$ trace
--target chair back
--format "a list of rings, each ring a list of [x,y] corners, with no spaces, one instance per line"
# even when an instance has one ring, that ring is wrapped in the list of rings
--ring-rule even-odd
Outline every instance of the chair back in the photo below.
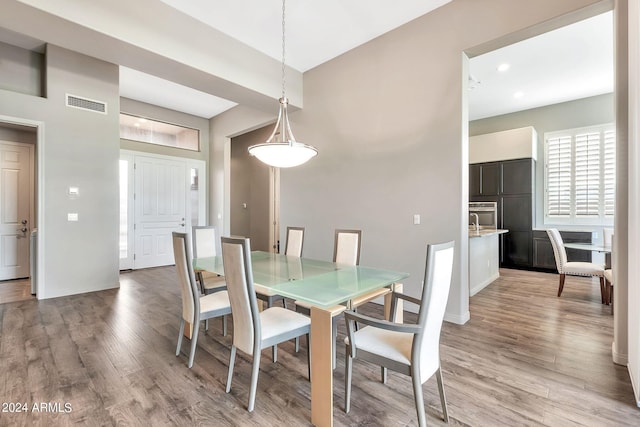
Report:
[[[343,230],[339,229],[335,231],[333,262],[340,264],[355,266],[359,264],[361,243],[361,230]]]
[[[217,255],[216,250],[216,236],[215,227],[211,226],[192,226],[193,252],[195,258],[215,257]]]
[[[611,247],[612,245],[612,240],[614,232],[614,229],[610,228],[604,228],[603,231],[603,245],[606,246]]]
[[[172,232],[173,249],[176,269],[181,291],[182,307],[182,318],[187,322],[193,324],[198,321],[197,317],[200,311],[199,302],[199,297],[200,293],[197,287],[191,263],[191,257],[186,233]]]
[[[304,227],[287,227],[287,232],[285,248],[285,255],[290,256],[294,256],[300,258],[302,254],[303,241],[304,237]]]
[[[552,245],[556,264],[557,268],[559,274],[564,274],[564,267],[567,262],[567,258],[566,251],[564,245],[563,240],[559,231],[555,228],[551,228],[546,230]]]
[[[425,382],[440,367],[439,356],[439,346],[441,330],[449,294],[453,269],[454,251],[454,241],[444,243],[427,245],[427,251],[424,282],[418,319],[418,324],[422,329],[415,337],[412,349],[412,363],[419,361],[421,383]]]
[[[233,344],[239,349],[248,354],[254,354],[254,348],[261,342],[260,321],[253,281],[251,258],[250,242],[248,238],[241,238],[221,237],[223,264],[228,293],[233,317]]]

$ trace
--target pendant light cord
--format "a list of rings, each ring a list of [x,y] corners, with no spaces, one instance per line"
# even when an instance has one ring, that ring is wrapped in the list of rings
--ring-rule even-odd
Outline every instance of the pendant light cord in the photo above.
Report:
[[[286,82],[285,75],[285,0],[283,0],[282,3],[282,71],[282,98],[285,98],[285,80]]]

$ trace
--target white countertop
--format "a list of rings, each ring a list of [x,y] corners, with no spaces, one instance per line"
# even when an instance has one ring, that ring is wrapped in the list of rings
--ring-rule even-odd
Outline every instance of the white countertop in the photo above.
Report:
[[[482,229],[478,231],[472,230],[470,228],[469,233],[469,238],[485,237],[490,236],[496,235],[503,234],[507,233],[510,230],[502,229]]]

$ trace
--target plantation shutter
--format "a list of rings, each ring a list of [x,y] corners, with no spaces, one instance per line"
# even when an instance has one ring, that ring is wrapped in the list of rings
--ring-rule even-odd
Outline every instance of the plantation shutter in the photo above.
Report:
[[[615,130],[608,130],[604,132],[604,182],[604,199],[603,203],[604,207],[604,215],[608,217],[614,217],[615,187]]]
[[[571,212],[571,177],[572,173],[571,160],[571,135],[548,139],[547,156],[547,203],[548,215],[558,217],[569,216]]]
[[[576,134],[575,145],[575,196],[576,216],[581,217],[599,217],[600,189],[600,133]]]

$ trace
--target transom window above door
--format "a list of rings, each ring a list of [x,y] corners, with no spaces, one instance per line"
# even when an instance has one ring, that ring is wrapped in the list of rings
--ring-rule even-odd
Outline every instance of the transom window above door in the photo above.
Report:
[[[195,151],[200,151],[199,138],[199,130],[132,115],[120,113],[120,138],[135,141]]]

